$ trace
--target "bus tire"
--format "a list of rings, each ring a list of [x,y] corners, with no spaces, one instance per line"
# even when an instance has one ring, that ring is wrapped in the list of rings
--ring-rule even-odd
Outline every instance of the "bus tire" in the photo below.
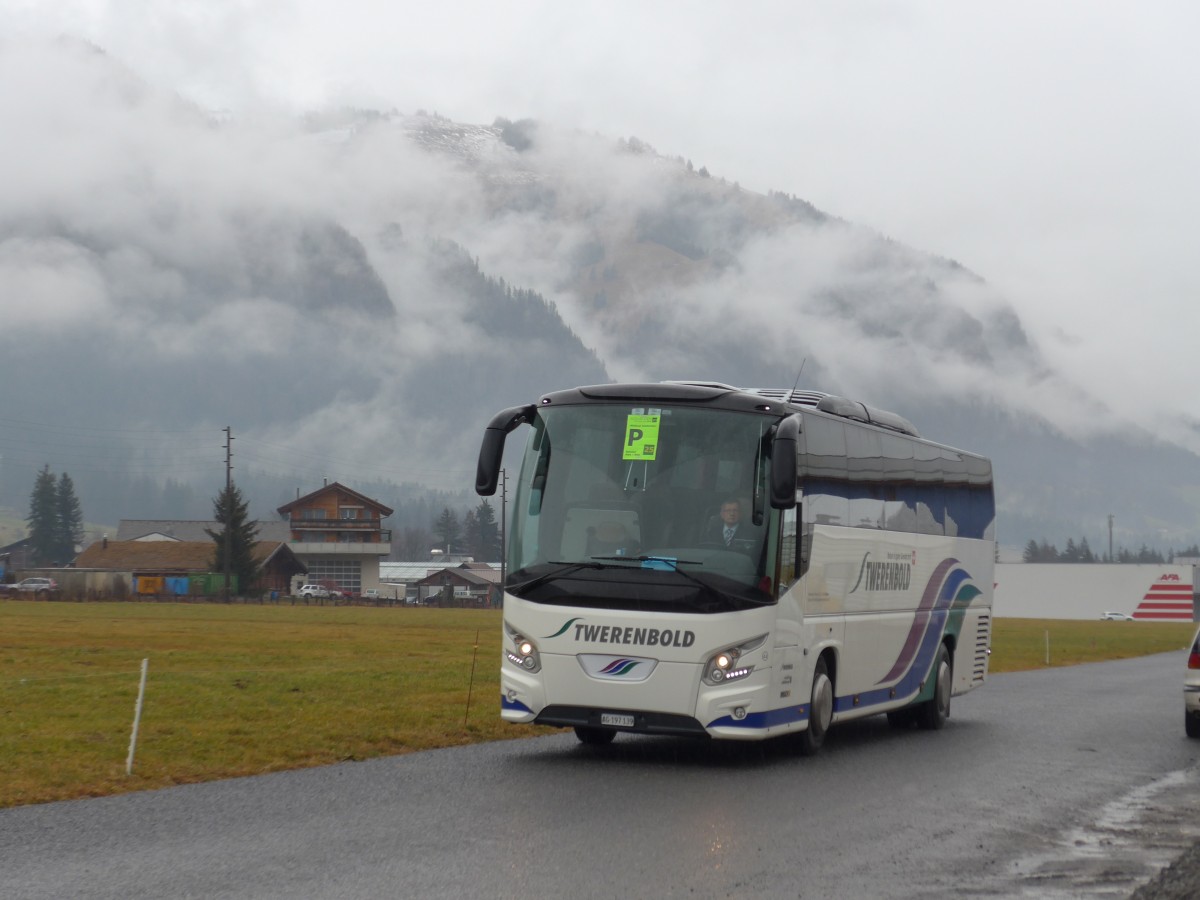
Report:
[[[614,740],[616,732],[610,729],[606,729],[586,726],[575,726],[574,730],[577,737],[580,742],[586,745],[595,746],[601,746],[609,744]]]
[[[828,675],[827,665],[824,656],[818,660],[813,679],[808,728],[797,735],[798,750],[802,756],[810,756],[816,754],[822,747],[832,719],[834,690],[832,682]]]
[[[952,663],[948,648],[943,642],[939,647],[932,671],[934,682],[934,693],[931,699],[921,704],[917,709],[917,723],[923,730],[938,730],[942,728],[950,714],[950,708],[952,688]]]

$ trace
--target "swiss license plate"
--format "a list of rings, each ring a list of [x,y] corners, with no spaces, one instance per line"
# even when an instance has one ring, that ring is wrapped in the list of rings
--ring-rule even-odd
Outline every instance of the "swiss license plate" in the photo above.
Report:
[[[602,713],[600,715],[601,725],[608,726],[632,728],[635,723],[634,716],[630,714]]]

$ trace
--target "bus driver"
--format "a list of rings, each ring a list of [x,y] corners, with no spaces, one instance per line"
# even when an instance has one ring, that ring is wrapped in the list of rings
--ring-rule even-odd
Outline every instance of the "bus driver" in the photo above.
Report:
[[[718,544],[730,547],[735,547],[735,540],[740,541],[749,537],[749,528],[744,525],[741,520],[741,504],[738,498],[728,498],[721,504],[719,519],[714,519],[710,522],[701,538],[701,542],[707,544]]]

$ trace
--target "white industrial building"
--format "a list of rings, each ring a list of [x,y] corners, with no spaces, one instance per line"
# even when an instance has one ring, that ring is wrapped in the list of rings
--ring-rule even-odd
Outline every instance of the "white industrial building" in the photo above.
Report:
[[[998,617],[1062,619],[1098,619],[1106,612],[1122,613],[1146,621],[1200,621],[1196,592],[1200,567],[1189,564],[1128,564],[1000,563],[995,566],[994,616]]]

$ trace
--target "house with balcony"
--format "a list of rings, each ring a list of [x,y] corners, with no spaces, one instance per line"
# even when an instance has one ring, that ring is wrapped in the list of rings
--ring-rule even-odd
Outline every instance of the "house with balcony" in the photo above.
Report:
[[[289,533],[288,546],[308,570],[307,580],[357,596],[369,588],[379,588],[380,560],[388,555],[391,549],[391,531],[383,527],[383,520],[392,514],[392,509],[335,481],[278,508],[278,513],[287,522]]]

